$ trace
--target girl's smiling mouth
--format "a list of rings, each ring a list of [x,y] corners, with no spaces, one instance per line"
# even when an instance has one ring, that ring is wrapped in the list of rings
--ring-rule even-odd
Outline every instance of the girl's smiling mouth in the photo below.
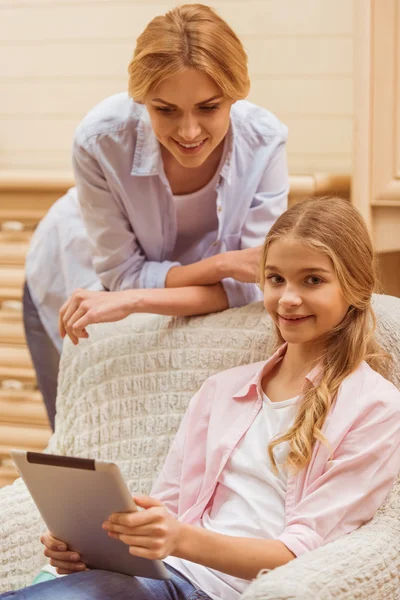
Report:
[[[293,325],[302,323],[313,316],[314,315],[304,315],[306,316],[299,315],[295,315],[285,316],[278,313],[278,318],[286,324]]]

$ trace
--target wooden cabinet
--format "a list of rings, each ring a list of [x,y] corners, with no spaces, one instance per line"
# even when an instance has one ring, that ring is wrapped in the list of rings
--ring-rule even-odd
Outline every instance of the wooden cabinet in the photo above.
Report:
[[[392,293],[400,296],[400,0],[354,0],[354,149],[352,201],[361,211],[369,226],[373,236],[375,246],[380,256],[381,268],[387,293]]]

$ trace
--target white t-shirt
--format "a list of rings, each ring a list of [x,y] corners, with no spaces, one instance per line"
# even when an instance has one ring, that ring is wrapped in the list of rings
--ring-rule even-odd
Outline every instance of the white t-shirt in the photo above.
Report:
[[[289,445],[285,442],[276,447],[274,451],[279,473],[275,474],[268,456],[268,445],[273,438],[286,432],[293,423],[296,412],[296,404],[299,397],[280,402],[271,402],[266,395],[262,393],[263,401],[262,408],[252,425],[233,452],[219,478],[212,505],[204,512],[199,526],[218,533],[238,537],[247,537],[263,539],[275,539],[284,531],[285,500],[287,481],[287,469],[282,467],[286,459]],[[214,600],[238,600],[250,581],[234,577],[189,561],[169,556],[165,561],[179,571],[197,587],[203,590]]]

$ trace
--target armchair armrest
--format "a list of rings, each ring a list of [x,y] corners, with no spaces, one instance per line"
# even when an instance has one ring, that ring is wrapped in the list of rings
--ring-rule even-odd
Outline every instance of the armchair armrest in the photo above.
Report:
[[[246,600],[351,600],[356,598],[372,600],[398,600],[400,587],[400,526],[398,518],[382,514],[361,528],[289,563],[284,566],[260,575],[248,588],[241,599]]]
[[[21,588],[29,585],[46,562],[43,552],[44,548],[40,542],[40,536],[47,529],[22,479],[17,479],[13,484],[0,489],[0,593]]]

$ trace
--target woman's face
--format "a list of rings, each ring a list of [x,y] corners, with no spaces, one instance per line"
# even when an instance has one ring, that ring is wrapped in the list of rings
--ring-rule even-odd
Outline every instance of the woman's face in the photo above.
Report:
[[[203,164],[224,138],[229,128],[231,106],[233,102],[225,98],[213,79],[203,72],[193,69],[188,69],[162,81],[155,89],[149,92],[144,101],[149,113],[154,132],[158,140],[173,156],[182,166],[190,168],[198,167]]]

